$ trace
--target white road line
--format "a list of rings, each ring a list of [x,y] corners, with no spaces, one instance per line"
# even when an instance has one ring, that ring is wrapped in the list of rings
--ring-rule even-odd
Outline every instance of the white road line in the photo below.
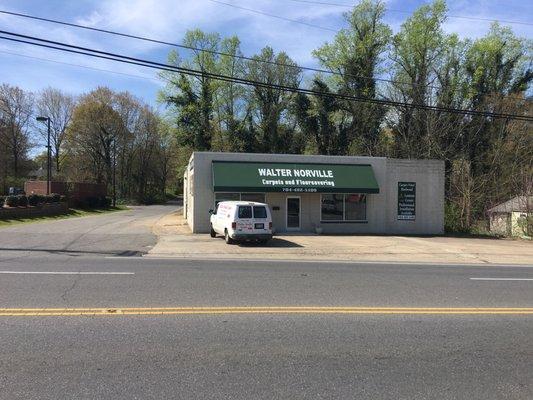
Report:
[[[60,271],[0,271],[0,274],[36,274],[59,275],[133,275],[136,273],[130,272],[90,272]]]
[[[533,278],[470,278],[470,280],[489,281],[533,281]]]

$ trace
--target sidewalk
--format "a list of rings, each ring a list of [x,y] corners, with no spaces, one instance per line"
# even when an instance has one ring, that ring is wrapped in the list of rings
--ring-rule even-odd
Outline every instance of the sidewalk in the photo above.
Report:
[[[434,237],[337,235],[290,234],[276,235],[267,245],[259,245],[250,243],[227,245],[222,237],[212,238],[207,234],[193,234],[179,212],[162,217],[152,229],[158,237],[158,242],[146,256],[151,257],[169,257],[215,259],[261,259],[270,260],[274,259],[355,261],[392,262],[499,264],[526,264],[533,265],[533,241],[479,238]]]

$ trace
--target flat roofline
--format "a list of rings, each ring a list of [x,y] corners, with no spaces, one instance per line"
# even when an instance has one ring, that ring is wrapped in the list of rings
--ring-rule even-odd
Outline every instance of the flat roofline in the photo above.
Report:
[[[339,158],[343,158],[347,159],[354,158],[381,159],[387,159],[387,157],[382,157],[360,156],[356,155],[352,156],[338,155],[330,155],[308,154],[299,154],[277,153],[256,153],[234,152],[222,152],[200,151],[194,151],[191,155],[198,154],[223,155],[235,155],[239,156],[243,155],[267,156],[272,157],[272,156],[293,157],[299,158],[316,157]]]
[[[251,155],[255,156],[270,157],[299,158],[331,158],[344,159],[348,160],[358,158],[358,159],[379,160],[401,161],[410,162],[444,162],[444,160],[436,159],[424,159],[420,158],[412,159],[402,158],[380,157],[356,155],[330,155],[308,154],[298,154],[276,153],[255,153],[233,152],[222,152],[200,151],[194,151],[191,155],[190,160],[196,155],[194,154],[218,156],[230,156],[234,155],[238,157]],[[223,160],[215,160],[218,161],[225,161]]]

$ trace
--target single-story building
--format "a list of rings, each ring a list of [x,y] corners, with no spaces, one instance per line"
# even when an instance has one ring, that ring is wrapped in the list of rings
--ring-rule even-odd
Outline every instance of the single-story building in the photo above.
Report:
[[[525,236],[532,233],[528,231],[528,224],[531,224],[531,220],[533,217],[533,196],[517,196],[503,203],[497,205],[488,210],[490,231],[494,233],[506,236]]]
[[[208,233],[210,229],[210,217],[209,210],[214,209],[217,203],[224,200],[243,200],[265,202],[271,207],[275,233],[295,231],[300,232],[390,234],[444,234],[444,162],[439,160],[411,160],[369,157],[272,154],[207,152],[193,152],[184,175],[184,215],[193,233]]]

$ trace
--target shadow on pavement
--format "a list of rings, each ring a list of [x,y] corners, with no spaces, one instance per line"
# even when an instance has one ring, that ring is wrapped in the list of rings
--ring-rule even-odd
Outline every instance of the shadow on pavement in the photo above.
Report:
[[[291,241],[274,237],[266,243],[264,244],[259,243],[255,242],[245,242],[237,243],[241,247],[253,247],[276,248],[299,248],[303,247],[303,246]]]
[[[80,250],[57,249],[35,248],[0,248],[0,252],[5,251],[37,252],[45,252],[51,254],[77,255],[88,254],[107,255],[114,256],[131,257],[142,256],[142,252],[131,250],[100,251]]]

